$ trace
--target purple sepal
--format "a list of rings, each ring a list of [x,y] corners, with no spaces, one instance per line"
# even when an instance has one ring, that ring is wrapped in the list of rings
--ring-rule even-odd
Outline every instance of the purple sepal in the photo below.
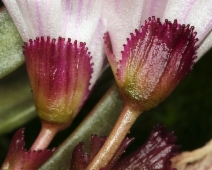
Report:
[[[113,170],[127,170],[125,169],[134,170],[175,170],[171,168],[171,163],[170,159],[177,154],[176,153],[176,152],[179,147],[174,145],[174,143],[176,140],[176,138],[172,132],[168,134],[165,132],[165,128],[163,126],[157,125],[152,131],[150,136],[146,143],[141,147],[137,150],[123,159],[119,160],[113,168]]]
[[[24,129],[19,129],[15,134],[12,139],[8,153],[6,158],[2,166],[2,169],[6,168],[9,170],[17,169],[24,170],[36,170],[46,161],[50,158],[54,151],[54,149],[52,150],[44,150],[32,151],[30,150],[28,151],[24,149],[25,144],[24,139]]]
[[[121,61],[117,62],[117,58],[113,53],[113,48],[112,44],[113,40],[110,40],[110,32],[106,33],[104,37],[107,56],[113,71],[120,94],[125,103],[127,103],[136,107],[135,109],[145,110],[149,110],[155,107],[165,99],[183,79],[190,71],[196,58],[196,51],[198,47],[196,43],[198,40],[194,31],[194,27],[178,24],[176,19],[173,23],[165,19],[165,23],[161,23],[159,18],[150,17],[140,29],[140,30],[135,29],[135,33],[131,33],[123,49]]]
[[[73,41],[70,39],[65,40],[64,38],[60,37],[56,40],[49,37],[45,38],[43,37],[39,37],[34,40],[29,40],[29,42],[24,44],[24,54],[25,56],[27,69],[31,84],[34,97],[35,104],[37,112],[41,120],[51,125],[56,125],[60,126],[60,130],[66,128],[72,121],[84,103],[90,93],[89,89],[91,76],[93,72],[90,53],[86,47],[86,43],[76,41]]]

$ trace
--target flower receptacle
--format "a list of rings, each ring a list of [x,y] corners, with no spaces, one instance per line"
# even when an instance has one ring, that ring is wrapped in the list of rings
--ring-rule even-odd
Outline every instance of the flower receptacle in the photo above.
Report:
[[[82,105],[86,99],[90,92],[89,88],[91,76],[92,72],[93,72],[90,53],[87,48],[85,43],[79,43],[76,41],[72,42],[71,39],[66,40],[60,37],[56,40],[49,37],[46,38],[42,37],[35,40],[30,40],[29,43],[25,43],[24,49],[24,53],[26,61],[27,69],[31,84],[36,108],[38,115],[42,121],[51,125],[56,124],[57,126],[61,126],[61,130],[62,129],[68,126],[76,115]]]

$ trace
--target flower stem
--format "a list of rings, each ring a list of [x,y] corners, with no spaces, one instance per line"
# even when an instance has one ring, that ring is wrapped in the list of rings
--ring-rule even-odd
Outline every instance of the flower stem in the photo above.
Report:
[[[124,109],[123,109],[121,114],[118,119],[115,126],[110,134],[108,138],[101,149],[86,169],[87,170],[98,170],[107,166],[108,162],[109,164],[110,162],[121,143],[129,131],[131,127],[134,123],[138,116],[140,115],[139,112],[134,110],[130,107],[125,105]]]
[[[31,150],[41,150],[46,149],[52,140],[59,130],[57,128],[49,127],[51,126],[46,126],[44,122],[42,125],[42,128],[38,136],[33,144],[31,148]]]
[[[124,106],[123,101],[121,100],[119,95],[115,83],[107,92],[86,117],[74,131],[59,147],[54,153],[52,156],[39,170],[45,170],[49,168],[50,167],[54,167],[54,169],[61,169],[62,166],[65,169],[70,169],[70,162],[72,155],[73,150],[79,142],[90,143],[90,138],[93,133],[98,135],[100,136],[101,135],[105,136],[109,134],[113,128]],[[85,144],[84,149],[88,149],[90,145],[86,145]],[[102,128],[97,128],[97,127],[101,127]],[[68,157],[66,156],[69,155]]]

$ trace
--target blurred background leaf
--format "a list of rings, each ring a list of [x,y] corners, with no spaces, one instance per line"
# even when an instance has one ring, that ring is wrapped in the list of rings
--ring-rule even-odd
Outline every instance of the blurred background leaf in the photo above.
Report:
[[[34,117],[35,117],[35,110],[29,82],[27,75],[22,73],[25,73],[25,69],[23,66],[17,70],[9,75],[5,77],[0,80],[0,135],[2,135],[11,131],[24,124],[30,120]]]
[[[10,73],[16,69],[21,65],[24,63],[24,59],[22,50],[23,42],[19,34],[17,29],[5,8],[1,8],[0,11],[0,78],[1,78]]]
[[[22,126],[31,120],[36,116],[35,111],[32,94],[31,95],[31,90],[28,78],[26,71],[25,66],[23,66],[18,69],[4,78],[0,79],[0,160],[1,164],[3,160],[6,155],[9,144],[10,141],[10,133],[12,133],[13,135],[14,130],[15,130],[21,126]]]

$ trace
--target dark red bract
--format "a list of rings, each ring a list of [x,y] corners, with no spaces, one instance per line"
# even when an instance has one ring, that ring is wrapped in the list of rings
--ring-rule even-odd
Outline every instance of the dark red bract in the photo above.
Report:
[[[131,154],[124,158],[119,159],[128,146],[132,141],[132,139],[125,138],[118,150],[111,161],[106,167],[100,170],[175,170],[171,166],[171,162],[170,160],[176,153],[179,147],[174,145],[176,138],[173,133],[166,134],[164,126],[157,125],[152,131],[150,136],[146,143],[137,150]],[[99,151],[103,145],[106,139],[105,137],[97,137],[95,134],[91,139],[91,149],[90,154],[85,154],[82,150],[83,143],[79,143],[75,148],[72,155],[71,167],[70,170],[85,170],[88,165]]]
[[[165,128],[162,126],[158,125],[152,130],[151,134],[146,143],[133,153],[126,157],[118,161],[118,162],[113,169],[114,170],[166,170],[173,170],[171,167],[171,163],[170,159],[175,155],[179,147],[174,144],[176,140],[176,138],[173,133],[173,132],[168,134],[165,132]]]
[[[7,169],[28,170],[36,170],[46,161],[50,158],[54,151],[54,149],[52,150],[40,150],[32,151],[30,150],[28,151],[24,149],[25,144],[24,139],[24,129],[21,129],[16,132],[11,141],[9,150],[6,158],[1,168],[4,169],[3,167],[7,167]]]

